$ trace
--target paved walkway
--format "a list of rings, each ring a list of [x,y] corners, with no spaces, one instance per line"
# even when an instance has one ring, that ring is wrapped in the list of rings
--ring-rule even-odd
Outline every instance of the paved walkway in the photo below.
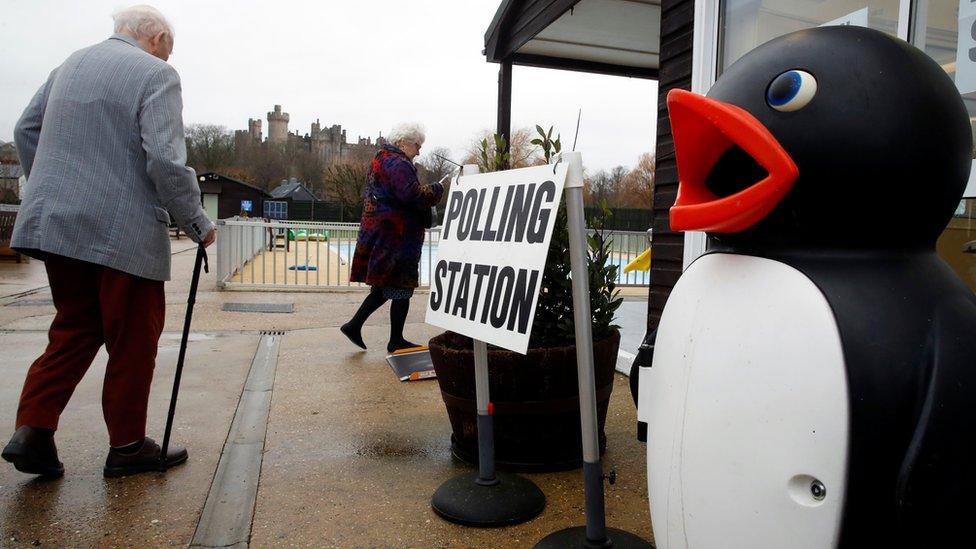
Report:
[[[447,524],[429,509],[429,497],[441,482],[471,467],[452,460],[449,449],[450,428],[436,381],[399,383],[386,365],[383,351],[388,333],[388,306],[375,313],[363,333],[370,350],[362,352],[344,340],[337,328],[358,306],[362,293],[320,293],[217,292],[212,274],[201,280],[173,439],[188,446],[191,461],[165,475],[151,474],[109,481],[100,476],[108,442],[100,412],[100,390],[106,356],[101,353],[64,413],[57,439],[67,473],[62,480],[38,481],[0,462],[0,546],[144,547],[181,546],[206,539],[198,525],[216,517],[224,529],[228,520],[244,520],[244,535],[235,546],[334,547],[529,547],[551,531],[584,522],[580,471],[528,475],[547,495],[547,508],[540,517],[520,526],[482,530]],[[5,437],[12,430],[17,399],[25,371],[46,344],[46,331],[54,312],[39,261],[24,265],[0,263],[0,280],[34,280],[13,292],[0,284],[0,373],[6,381],[0,388],[0,434]],[[635,413],[625,378],[618,375],[607,423],[608,451],[603,461],[618,472],[618,484],[607,487],[608,524],[650,537],[643,445],[634,440]],[[174,281],[167,285],[167,321],[160,349],[150,411],[150,436],[161,436],[174,370],[193,259],[193,245],[185,240],[174,242]],[[235,494],[214,497],[221,485],[231,492],[256,489],[256,505],[211,515],[212,502]],[[294,303],[293,314],[258,314],[221,311],[224,302]],[[405,329],[409,338],[422,341],[440,331],[422,324],[424,297],[416,297]],[[234,445],[258,447],[256,486],[250,486],[247,467],[227,465],[238,456]],[[261,367],[262,347],[272,338],[277,346],[265,388],[254,377]],[[645,301],[624,304],[637,317]],[[266,400],[270,414],[260,415],[260,404]]]

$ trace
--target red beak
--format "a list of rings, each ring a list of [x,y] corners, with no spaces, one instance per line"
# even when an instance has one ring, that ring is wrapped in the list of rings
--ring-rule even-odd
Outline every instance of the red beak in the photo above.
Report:
[[[798,168],[784,149],[763,124],[748,112],[738,107],[683,90],[669,91],[667,99],[679,177],[679,187],[675,204],[670,211],[670,223],[673,231],[696,230],[721,233],[731,233],[743,231],[759,222],[771,212],[789,191],[799,174]],[[732,145],[737,145],[769,173],[767,177],[745,189],[729,196],[719,198],[706,187],[706,179],[718,160]]]

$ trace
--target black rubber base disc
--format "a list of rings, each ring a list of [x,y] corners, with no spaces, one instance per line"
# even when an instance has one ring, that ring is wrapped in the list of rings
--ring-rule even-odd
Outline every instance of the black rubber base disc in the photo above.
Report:
[[[541,513],[545,506],[545,497],[541,490],[532,482],[520,476],[504,473],[497,473],[498,483],[491,486],[485,486],[475,483],[479,473],[474,472],[455,477],[443,483],[433,495],[431,504],[434,511],[448,521],[468,526],[487,527],[511,525],[527,521]]]
[[[593,548],[636,549],[653,549],[655,545],[631,533],[613,528],[606,528],[608,543],[604,544],[592,544],[586,538],[586,531],[585,526],[562,529],[547,536],[534,546],[535,549]]]

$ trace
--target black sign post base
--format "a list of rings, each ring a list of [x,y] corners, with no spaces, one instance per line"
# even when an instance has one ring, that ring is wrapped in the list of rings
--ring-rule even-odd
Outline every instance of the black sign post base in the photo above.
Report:
[[[587,539],[585,526],[566,528],[565,529],[552,533],[535,545],[534,549],[553,549],[576,548],[594,549],[601,548],[630,549],[646,549],[654,547],[651,543],[629,532],[613,528],[606,528],[606,539],[595,542]]]
[[[433,495],[431,504],[434,511],[448,521],[468,526],[483,527],[500,526],[516,524],[529,520],[541,513],[545,506],[545,496],[535,484],[520,476],[504,473],[496,473],[497,484],[479,483],[479,473],[473,472],[455,477],[442,484]]]
[[[570,249],[577,359],[583,457],[584,497],[586,526],[566,529],[551,534],[537,544],[535,548],[601,548],[605,547],[644,548],[653,547],[650,543],[631,533],[606,527],[606,523],[602,464],[599,456],[598,428],[592,342],[592,319],[590,306],[587,259],[587,237],[583,201],[583,176],[581,153],[575,152],[562,153],[562,159],[569,164],[565,187],[567,221]]]
[[[487,345],[484,341],[474,340],[474,351],[479,459],[479,471],[461,475],[444,482],[433,495],[431,504],[434,511],[448,521],[468,526],[485,527],[509,525],[524,522],[540,514],[545,506],[545,495],[532,481],[516,475],[495,472],[493,420],[489,395]]]

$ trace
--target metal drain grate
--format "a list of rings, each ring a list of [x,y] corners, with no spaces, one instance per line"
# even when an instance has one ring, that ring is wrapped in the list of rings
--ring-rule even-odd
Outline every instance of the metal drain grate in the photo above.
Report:
[[[235,312],[266,313],[294,313],[294,303],[223,303],[222,311]]]

